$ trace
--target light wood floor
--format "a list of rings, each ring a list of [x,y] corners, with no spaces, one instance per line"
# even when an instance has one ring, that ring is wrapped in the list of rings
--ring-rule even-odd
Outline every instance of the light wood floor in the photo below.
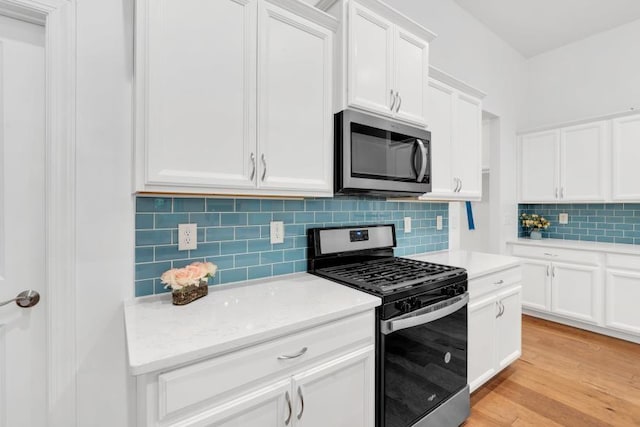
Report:
[[[522,357],[496,377],[472,394],[472,414],[463,427],[492,426],[570,426],[582,427],[595,426],[640,426],[640,345],[580,330],[527,316],[523,316]]]

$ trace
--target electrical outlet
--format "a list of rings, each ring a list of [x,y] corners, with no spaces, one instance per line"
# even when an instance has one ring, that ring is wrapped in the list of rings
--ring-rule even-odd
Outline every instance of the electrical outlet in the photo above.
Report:
[[[270,244],[282,244],[284,241],[284,225],[283,221],[270,221]]]
[[[410,233],[411,231],[412,224],[411,217],[404,217],[404,233]]]
[[[197,249],[197,224],[178,224],[178,251],[193,250]]]
[[[442,230],[443,228],[443,217],[440,215],[439,214],[436,218],[436,230]]]
[[[559,224],[563,224],[564,225],[568,224],[569,220],[569,216],[568,213],[560,213],[559,216]]]

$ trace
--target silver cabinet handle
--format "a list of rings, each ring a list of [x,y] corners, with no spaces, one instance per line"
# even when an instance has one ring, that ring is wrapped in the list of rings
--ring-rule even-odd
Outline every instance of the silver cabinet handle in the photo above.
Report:
[[[552,277],[555,278],[556,272],[556,268],[554,267],[556,266],[552,267]]]
[[[500,317],[500,306],[498,301],[495,302],[496,306],[497,312],[495,317],[498,318]]]
[[[564,187],[561,187],[560,192],[560,198],[563,199],[564,199]]]
[[[261,158],[263,165],[263,171],[262,175],[261,180],[264,181],[266,176],[267,170],[267,166],[265,156],[263,153],[261,156]]]
[[[398,112],[400,108],[402,103],[402,99],[400,95],[399,94],[398,92],[397,95],[397,96],[399,100],[398,104],[396,108],[396,113]]]
[[[454,189],[454,192],[459,192],[460,183],[460,179],[456,177],[453,179],[455,179],[456,185]]]
[[[555,257],[559,256],[556,254],[548,253],[544,253],[545,256]]]
[[[556,187],[555,190],[555,198],[557,199],[559,198],[558,187]]]
[[[423,142],[419,139],[416,139],[416,142],[420,148],[422,160],[421,164],[421,168],[417,178],[417,182],[422,182],[423,179],[426,172],[427,164],[428,160],[427,159],[427,152]]]
[[[501,317],[504,313],[504,306],[501,301],[496,302],[496,303],[498,307],[498,314],[496,315],[496,319],[497,318]]]
[[[550,266],[547,266],[546,273],[547,277],[550,276]]]
[[[288,406],[289,414],[286,420],[285,421],[285,426],[289,425],[290,422],[293,414],[292,410],[292,406],[290,396],[288,390],[285,394],[285,398]]]
[[[301,403],[301,410],[299,414],[297,415],[297,419],[300,420],[304,412],[304,398],[302,393],[301,386],[298,386],[297,392]]]
[[[252,171],[250,177],[250,181],[253,181],[255,176],[256,168],[255,154],[252,152],[250,156],[250,159],[252,163]]]
[[[26,290],[21,292],[14,298],[0,303],[0,306],[3,306],[15,301],[17,306],[24,308],[35,306],[39,302],[40,298],[39,293],[33,290]]]
[[[393,90],[390,90],[391,102],[390,110],[393,111],[396,103],[396,97]]]
[[[463,185],[463,180],[461,179],[459,179],[460,184],[459,187],[458,191],[459,193],[462,189]]]
[[[282,355],[277,357],[278,360],[287,360],[294,359],[300,357],[306,353],[308,349],[307,347],[303,347],[298,353],[291,355]]]
[[[494,283],[496,285],[500,285],[504,283],[504,279],[503,281],[502,279]]]

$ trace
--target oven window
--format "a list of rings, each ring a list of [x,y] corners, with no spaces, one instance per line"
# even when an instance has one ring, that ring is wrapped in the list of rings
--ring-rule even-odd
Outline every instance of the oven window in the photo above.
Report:
[[[397,331],[382,337],[384,361],[383,369],[384,375],[384,409],[385,427],[407,427],[412,425],[467,385],[467,307],[465,306],[452,314],[436,321]]]
[[[416,182],[421,166],[421,158],[415,138],[400,134],[379,129],[356,123],[351,123],[351,156],[352,162],[351,173],[352,177]]]

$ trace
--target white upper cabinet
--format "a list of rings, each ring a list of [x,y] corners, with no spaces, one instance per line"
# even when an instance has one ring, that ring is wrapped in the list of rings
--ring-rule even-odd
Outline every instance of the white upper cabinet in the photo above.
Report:
[[[524,135],[520,137],[519,152],[520,192],[520,200],[524,202],[537,201],[557,200],[559,193],[558,183],[559,179],[559,134],[558,130],[553,130]]]
[[[421,126],[427,126],[427,89],[429,42],[436,36],[432,33],[378,0],[343,0],[334,4],[328,12],[341,19],[342,24],[337,36],[338,63],[336,68],[339,79],[336,89],[336,97],[335,112],[351,107],[393,118]]]
[[[306,4],[293,0],[279,0],[277,6],[265,0],[136,0],[136,191],[299,196],[327,196],[332,194],[332,59],[333,37],[338,22],[330,16]]]
[[[485,94],[435,68],[431,67],[427,94],[428,100],[427,117],[431,134],[432,166],[432,191],[419,198],[422,200],[470,200],[479,201],[482,196],[482,107],[481,100]]]
[[[609,149],[609,126],[607,121],[601,121],[522,135],[519,144],[520,202],[601,202],[607,199],[607,190],[608,174],[607,161]]]
[[[262,189],[288,191],[293,189],[322,192],[333,192],[333,121],[331,100],[332,84],[332,31],[267,2],[261,2],[260,9],[258,75],[258,138],[259,166],[258,187]]]
[[[640,201],[640,168],[638,164],[638,159],[640,159],[640,115],[634,115],[623,117],[612,120],[612,199],[615,201]]]

